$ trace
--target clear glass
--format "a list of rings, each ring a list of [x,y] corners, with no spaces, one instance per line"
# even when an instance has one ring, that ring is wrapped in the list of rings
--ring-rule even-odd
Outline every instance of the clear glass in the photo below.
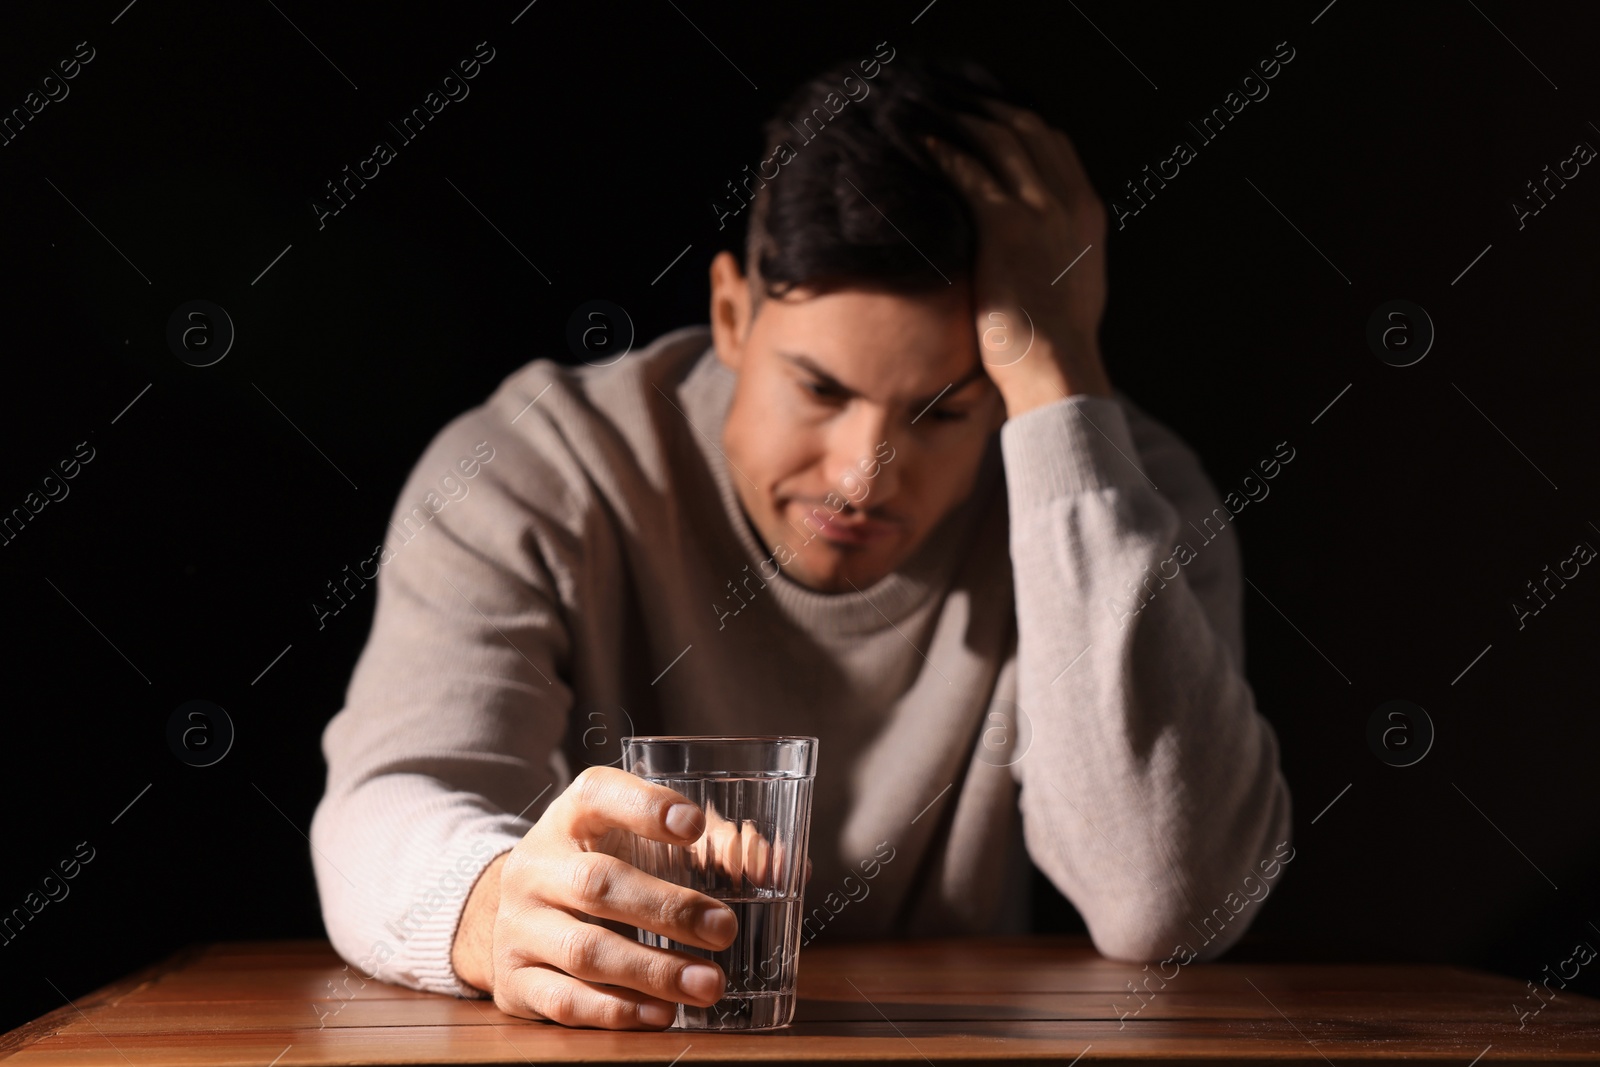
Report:
[[[649,930],[638,930],[640,942],[711,959],[727,976],[723,998],[708,1009],[679,1003],[675,1027],[682,1029],[747,1030],[789,1026],[793,1018],[818,738],[801,736],[707,737],[623,737],[623,769],[677,791],[706,812],[706,832],[690,847],[632,837],[633,863],[644,872],[726,902],[738,918],[738,935],[727,950],[713,951],[681,943]]]

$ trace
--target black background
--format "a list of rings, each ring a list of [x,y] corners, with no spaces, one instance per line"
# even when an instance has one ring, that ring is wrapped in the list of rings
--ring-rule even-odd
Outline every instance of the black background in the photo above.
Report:
[[[1600,179],[1590,164],[1519,231],[1510,201],[1581,139],[1598,146],[1594,15],[1487,0],[1409,5],[1317,0],[1275,5],[896,3],[537,2],[433,5],[112,2],[11,14],[0,42],[0,108],[10,110],[84,39],[97,55],[0,155],[6,368],[0,512],[9,512],[85,439],[96,458],[0,552],[7,654],[0,912],[8,912],[84,840],[96,857],[0,954],[0,1030],[19,1024],[193,941],[322,935],[305,831],[324,784],[319,744],[371,624],[371,593],[318,630],[311,603],[343,567],[369,557],[403,479],[433,433],[531,358],[567,358],[566,321],[582,302],[603,297],[627,309],[643,341],[706,316],[708,262],[725,241],[709,204],[759,153],[759,125],[791,85],[836,58],[868,58],[879,43],[982,59],[1071,135],[1104,199],[1158,159],[1283,40],[1296,57],[1109,245],[1110,302],[1102,337],[1112,380],[1191,442],[1224,493],[1287,440],[1297,456],[1238,518],[1246,568],[1247,675],[1279,739],[1295,802],[1296,857],[1232,958],[1450,961],[1534,979],[1600,933],[1593,636],[1600,581],[1588,567],[1520,631],[1509,602],[1583,540],[1600,546],[1594,443],[1595,236]],[[238,731],[227,758],[203,769],[176,760],[164,735],[172,709],[196,697],[224,706]],[[1372,710],[1397,697],[1425,707],[1438,733],[1425,760],[1403,769],[1381,763],[1365,740]],[[166,344],[168,316],[193,298],[222,305],[238,330],[232,351],[213,367],[186,366]],[[1366,343],[1368,316],[1394,298],[1424,306],[1438,337],[1421,363],[1390,367]],[[387,127],[484,40],[496,57],[412,144],[400,145]],[[319,232],[309,201],[383,138],[399,155]],[[1040,925],[1083,928],[1059,906]]]

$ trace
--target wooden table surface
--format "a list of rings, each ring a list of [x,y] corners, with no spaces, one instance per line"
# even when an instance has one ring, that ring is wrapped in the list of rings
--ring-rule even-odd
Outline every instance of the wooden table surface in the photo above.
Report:
[[[489,1003],[421,993],[359,978],[323,941],[250,942],[195,946],[0,1038],[0,1059],[9,1067],[44,1065],[245,1065],[251,1067],[338,1064],[679,1064],[722,1062],[987,1064],[999,1061],[1152,1064],[1215,1062],[1351,1064],[1402,1059],[1455,1065],[1600,1061],[1600,1001],[1563,992],[1520,1026],[1513,1005],[1531,1006],[1524,981],[1448,966],[1190,963],[1141,1002],[1125,984],[1146,977],[1143,967],[1104,960],[1082,936],[913,941],[808,947],[802,954],[796,1023],[787,1029],[754,1033],[585,1031],[505,1016]]]

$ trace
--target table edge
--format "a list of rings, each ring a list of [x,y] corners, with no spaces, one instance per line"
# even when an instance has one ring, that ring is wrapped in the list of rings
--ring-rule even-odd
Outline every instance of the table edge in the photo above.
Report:
[[[185,946],[152,964],[114,981],[78,999],[75,1004],[63,1005],[0,1036],[0,1060],[4,1060],[52,1035],[69,1023],[78,1012],[111,1004],[189,963],[207,950],[207,944],[197,942]]]

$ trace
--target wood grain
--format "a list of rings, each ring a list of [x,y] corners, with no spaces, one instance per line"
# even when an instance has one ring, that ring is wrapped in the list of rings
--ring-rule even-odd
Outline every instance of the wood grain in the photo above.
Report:
[[[1449,966],[1256,963],[1189,964],[1163,983],[1156,969],[1103,959],[1082,936],[860,943],[809,947],[802,956],[796,1024],[784,1030],[756,1033],[583,1031],[506,1016],[485,1000],[458,1000],[367,980],[320,941],[248,942],[193,946],[0,1038],[0,1060],[22,1067],[65,1065],[288,1067],[337,1064],[689,1064],[698,1062],[979,1064],[999,1062],[1169,1064],[1205,1062],[1354,1064],[1407,1061],[1458,1064],[1558,1063],[1600,1061],[1600,1001],[1562,993],[1521,1030],[1511,1005],[1527,1003],[1522,981]]]

